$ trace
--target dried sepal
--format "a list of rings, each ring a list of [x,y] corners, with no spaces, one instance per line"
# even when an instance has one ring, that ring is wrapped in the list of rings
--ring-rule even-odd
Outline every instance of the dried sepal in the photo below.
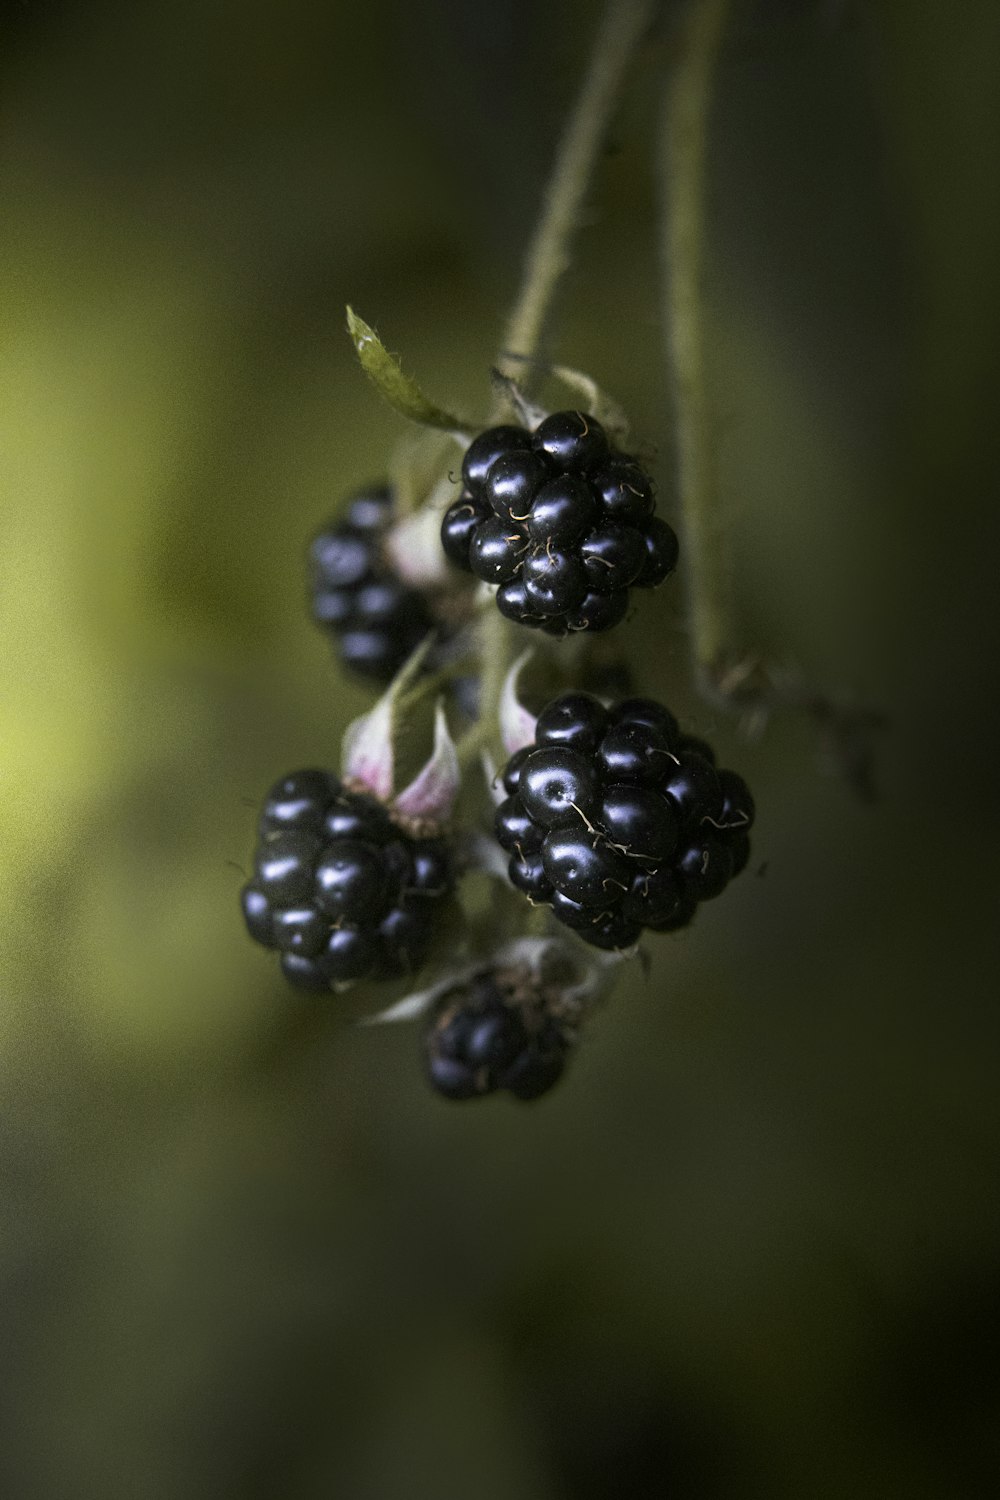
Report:
[[[614,442],[620,444],[627,441],[629,434],[629,422],[621,405],[607,393],[588,375],[571,367],[554,364],[551,368],[552,376],[583,399],[586,412],[600,422]]]
[[[423,1015],[445,996],[468,985],[473,978],[491,970],[502,972],[521,970],[540,994],[545,994],[548,1011],[574,1027],[604,998],[614,981],[620,955],[584,949],[560,936],[516,939],[488,952],[469,957],[440,972],[432,983],[403,997],[381,1011],[362,1020],[360,1024],[375,1025],[414,1020]]]
[[[434,744],[431,756],[410,783],[393,799],[392,808],[397,814],[416,823],[442,824],[450,817],[460,785],[460,768],[455,744],[449,729],[442,700],[436,703]]]
[[[498,712],[501,740],[508,755],[512,755],[534,741],[537,718],[522,705],[517,694],[517,685],[521,671],[534,654],[530,647],[516,659],[505,677],[501,692]]]
[[[548,414],[545,408],[528,400],[518,382],[494,366],[490,371],[490,382],[495,396],[508,407],[523,425],[530,428],[537,427]]]
[[[630,425],[621,404],[606,392],[586,373],[569,366],[555,364],[511,351],[504,351],[503,360],[532,367],[540,373],[558,381],[580,399],[586,413],[600,422],[615,443],[622,444],[628,440]],[[514,408],[519,411],[523,408],[527,415],[521,417],[527,426],[535,426],[548,415],[547,409],[527,403],[517,383],[501,371],[491,372],[495,384]]]
[[[404,695],[421,670],[433,640],[429,636],[409,658],[371,710],[348,725],[342,740],[342,773],[345,779],[363,787],[381,800],[388,801],[392,796],[394,788],[395,764],[394,741],[399,729],[400,706]]]

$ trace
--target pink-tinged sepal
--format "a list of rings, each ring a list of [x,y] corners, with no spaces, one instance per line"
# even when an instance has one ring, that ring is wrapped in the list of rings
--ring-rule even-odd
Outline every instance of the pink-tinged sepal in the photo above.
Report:
[[[392,807],[395,812],[408,820],[438,824],[446,823],[451,814],[460,784],[460,771],[456,747],[449,730],[442,702],[436,704],[434,744],[431,756],[415,777],[394,799]]]
[[[528,650],[518,657],[505,677],[499,703],[499,723],[501,739],[505,749],[509,756],[534,742],[537,718],[522,705],[517,695],[517,684],[521,671],[532,655],[532,651]]]
[[[420,672],[431,643],[429,637],[412,654],[371,710],[353,721],[346,729],[342,742],[341,770],[345,781],[362,787],[386,803],[392,796],[394,788],[395,766],[394,740],[397,733],[401,699]]]
[[[391,797],[394,777],[394,756],[392,740],[393,707],[388,694],[383,696],[369,713],[353,721],[344,732],[342,754],[342,770],[345,780],[362,786],[382,801]]]
[[[388,532],[384,544],[395,571],[402,580],[416,588],[440,588],[453,580],[441,544],[441,511],[428,507],[423,508],[397,522]]]
[[[576,1027],[607,997],[621,960],[620,954],[598,953],[562,936],[537,938],[521,938],[475,952],[467,950],[455,953],[451,962],[440,969],[425,988],[410,993],[378,1013],[365,1018],[362,1024],[371,1025],[414,1020],[428,1012],[445,994],[463,989],[477,976],[500,970],[518,970],[524,977],[524,982],[543,994],[550,1012]]]

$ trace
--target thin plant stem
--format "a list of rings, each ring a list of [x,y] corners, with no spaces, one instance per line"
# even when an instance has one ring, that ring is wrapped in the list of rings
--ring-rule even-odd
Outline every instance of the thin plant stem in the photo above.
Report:
[[[709,127],[719,56],[730,7],[729,0],[694,0],[687,16],[679,57],[667,92],[663,151],[666,192],[664,241],[667,339],[674,384],[680,503],[688,588],[693,673],[704,695],[716,705],[741,712],[749,728],[762,723],[773,708],[793,708],[807,713],[817,725],[833,760],[855,792],[866,801],[874,795],[874,736],[885,724],[879,712],[840,701],[808,685],[796,671],[780,668],[744,646],[735,612],[731,562],[725,535],[713,457],[712,422],[705,370],[702,282]]]
[[[540,216],[527,253],[520,290],[506,326],[501,349],[531,360],[537,355],[558,284],[570,261],[570,250],[598,153],[615,108],[630,60],[656,9],[655,0],[610,0],[594,43],[590,64],[578,99],[560,142]],[[509,372],[523,378],[524,365]]]
[[[571,247],[601,145],[612,117],[632,57],[656,9],[658,0],[610,0],[596,37],[587,74],[557,150],[540,217],[528,249],[520,289],[505,329],[499,363],[502,368],[504,352],[521,356],[513,373],[530,385],[530,362],[537,355],[561,276],[569,266]],[[503,683],[518,648],[514,626],[493,607],[479,625],[481,669],[479,719],[462,740],[460,753],[464,762],[497,738],[497,714]]]
[[[667,195],[664,243],[667,335],[674,382],[680,504],[689,595],[690,631],[696,677],[713,683],[733,642],[731,570],[720,517],[711,439],[711,423],[705,376],[702,303],[702,275],[709,120],[717,63],[730,0],[695,0],[687,18],[680,56],[667,93],[664,152]]]

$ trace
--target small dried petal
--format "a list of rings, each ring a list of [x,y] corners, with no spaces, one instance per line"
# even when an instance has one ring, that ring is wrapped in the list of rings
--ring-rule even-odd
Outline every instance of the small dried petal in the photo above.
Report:
[[[342,752],[342,766],[344,777],[367,788],[377,797],[385,801],[391,795],[394,777],[394,755],[392,741],[393,707],[391,696],[389,692],[380,698],[373,709],[350,724],[344,734]]]
[[[533,743],[535,736],[536,718],[520,702],[517,695],[517,685],[520,673],[533,654],[530,649],[521,654],[513,664],[504,681],[499,704],[499,721],[502,742],[506,751],[511,754]]]
[[[431,756],[411,782],[394,798],[393,809],[407,819],[443,823],[449,818],[460,784],[460,769],[455,745],[449,730],[442,701],[436,704],[434,746]]]
[[[431,643],[429,638],[417,648],[370,711],[356,719],[347,727],[342,740],[342,774],[345,780],[361,785],[382,801],[387,801],[392,796],[395,771],[394,742],[399,699],[419,673]]]
[[[424,507],[400,521],[390,529],[385,538],[384,545],[397,575],[408,584],[422,588],[445,585],[452,580],[452,574],[441,546],[441,517],[438,511],[430,507]]]

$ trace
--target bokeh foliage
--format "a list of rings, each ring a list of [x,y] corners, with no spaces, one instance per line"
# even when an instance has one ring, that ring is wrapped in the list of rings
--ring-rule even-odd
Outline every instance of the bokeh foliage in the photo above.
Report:
[[[992,2],[745,0],[724,55],[713,141],[708,308],[720,471],[749,643],[886,709],[879,805],[860,809],[819,761],[808,725],[784,719],[752,746],[691,693],[678,589],[640,601],[624,640],[638,675],[748,775],[761,809],[754,867],[686,936],[661,942],[588,1031],[569,1080],[538,1108],[445,1106],[425,1091],[412,1029],[373,1031],[287,991],[241,930],[235,903],[262,789],[295,764],[328,763],[365,693],[337,677],[304,612],[303,545],[350,487],[378,475],[403,428],[357,371],[342,319],[350,298],[445,406],[485,409],[488,367],[551,151],[597,12],[591,4],[312,4],[62,3],[12,14],[0,69],[0,609],[4,646],[0,980],[4,1492],[14,1497],[422,1496],[520,1500],[614,1495],[938,1497],[992,1493],[997,1459],[996,981],[996,397],[1000,12]],[[661,347],[654,156],[658,76],[672,39],[671,10],[619,120],[563,301],[557,352],[624,400],[670,500],[669,400]]]

